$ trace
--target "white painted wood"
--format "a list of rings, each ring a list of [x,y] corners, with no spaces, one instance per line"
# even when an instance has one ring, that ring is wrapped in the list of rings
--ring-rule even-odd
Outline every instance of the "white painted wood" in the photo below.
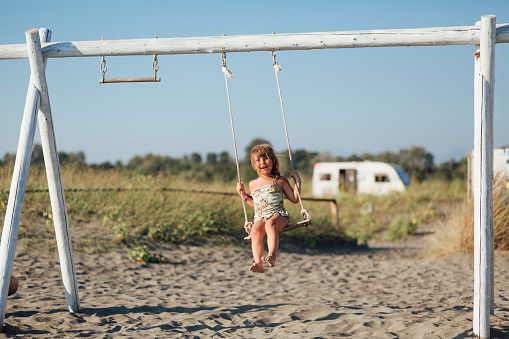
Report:
[[[37,29],[31,29],[26,31],[27,38],[34,44],[35,57],[30,59],[30,64],[33,82],[40,93],[40,103],[38,115],[38,119],[41,135],[41,141],[44,157],[53,216],[56,237],[62,276],[67,307],[70,312],[79,312],[80,308],[75,268],[67,213],[62,180],[54,135],[49,97],[44,68],[43,65],[44,60],[40,43]]]
[[[8,292],[14,259],[20,220],[26,187],[32,152],[36,125],[36,118],[39,107],[39,92],[33,84],[31,79],[29,83],[18,145],[10,191],[0,246],[0,327],[3,326],[7,303]],[[40,39],[44,41],[50,41],[51,32],[46,29],[41,29],[40,33]],[[33,44],[28,44],[29,55],[33,55]]]
[[[204,37],[111,40],[65,42],[59,42],[43,44],[43,54],[45,58],[138,55],[199,54],[237,52],[322,49],[339,48],[380,47],[413,46],[466,45],[478,44],[480,40],[480,26],[460,26],[452,27],[351,31],[281,34],[248,35]],[[0,59],[27,59],[27,47],[21,44],[0,45]],[[509,24],[498,25],[497,32],[497,43],[509,43]]]
[[[39,97],[39,93],[35,87],[30,82],[27,95],[24,113],[21,128],[13,175],[10,190],[0,246],[0,326],[2,326],[5,318],[8,292],[14,259],[20,219],[26,187],[35,131],[36,125],[36,116],[38,109]]]
[[[478,319],[478,330],[475,334],[481,338],[490,338],[490,316],[492,300],[493,279],[492,275],[493,257],[493,199],[493,137],[493,118],[494,64],[496,39],[495,34],[496,27],[495,22],[495,16],[482,16],[481,21],[480,58],[481,88],[482,94],[480,119],[480,192],[475,193],[480,195],[479,232],[480,249],[479,254],[479,286]]]
[[[481,157],[481,130],[482,100],[482,83],[480,53],[480,45],[475,45],[475,51],[476,55],[474,60],[474,138],[473,173],[472,184],[474,207],[474,289],[473,312],[473,331],[477,336],[479,333],[479,328],[480,300],[481,296],[480,291],[480,279],[481,270],[480,265],[481,249],[480,232],[481,224],[480,213],[481,209],[480,190],[480,183],[481,167],[480,163]],[[481,26],[480,21],[475,24]]]

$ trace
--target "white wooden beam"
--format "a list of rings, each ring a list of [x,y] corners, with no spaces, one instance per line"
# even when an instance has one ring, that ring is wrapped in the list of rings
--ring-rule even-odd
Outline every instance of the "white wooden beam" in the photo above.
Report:
[[[143,55],[196,54],[261,51],[303,50],[341,48],[380,47],[458,45],[474,45],[480,42],[480,26],[461,26],[454,27],[352,31],[283,34],[246,35],[232,36],[169,38],[135,39],[62,42],[43,44],[43,54],[44,58]],[[0,45],[0,60],[11,59],[27,59],[27,46],[23,44],[12,44],[10,45]],[[498,25],[496,43],[509,43],[509,24]]]

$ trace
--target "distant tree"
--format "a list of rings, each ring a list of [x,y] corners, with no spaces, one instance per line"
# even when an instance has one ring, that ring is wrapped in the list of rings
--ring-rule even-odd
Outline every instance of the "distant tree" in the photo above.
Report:
[[[108,170],[116,167],[113,165],[108,161],[105,161],[107,162],[104,162],[98,165],[98,168],[105,170]]]
[[[127,169],[131,170],[135,170],[143,163],[143,159],[141,156],[137,155],[128,161],[128,162],[126,166]]]
[[[400,165],[406,172],[410,178],[414,178],[418,181],[422,181],[434,172],[435,168],[433,155],[425,150],[423,147],[413,146],[409,149],[404,149],[400,150],[398,154],[399,158],[397,165]]]
[[[206,156],[206,163],[209,165],[215,165],[217,162],[217,154],[215,153],[208,153]]]
[[[161,156],[150,153],[143,156],[145,157],[136,156],[131,159],[126,166],[127,169],[136,171],[146,175],[151,174],[155,174],[164,171],[169,171],[174,164],[174,160],[167,156]]]
[[[230,163],[230,158],[229,154],[225,151],[224,151],[220,153],[219,158],[219,163],[225,165],[226,165]]]
[[[292,158],[294,163],[294,167],[298,170],[300,174],[307,175],[311,175],[313,170],[314,164],[316,161],[318,156],[318,152],[308,152],[303,149],[299,149],[292,153]]]
[[[44,163],[44,157],[42,148],[41,144],[35,143],[33,146],[31,160],[31,164],[36,165],[43,165]]]
[[[4,156],[4,161],[3,159],[4,164],[8,164],[16,162],[15,161],[16,155],[13,153],[6,153]]]
[[[378,154],[375,158],[376,161],[384,162],[394,164],[400,165],[400,159],[398,154],[393,153],[389,151],[385,151],[383,152]]]
[[[86,165],[85,157],[85,153],[83,151],[79,151],[75,153],[73,152],[69,153],[63,152],[58,152],[59,161],[61,165],[79,166],[81,167]]]
[[[197,154],[196,152],[191,154],[191,162],[195,164],[198,164],[202,162],[202,157],[198,152]]]
[[[450,160],[441,164],[437,167],[435,172],[433,176],[436,178],[449,181],[458,180],[466,180],[467,178],[468,163],[466,157],[465,157],[456,162],[453,158]]]

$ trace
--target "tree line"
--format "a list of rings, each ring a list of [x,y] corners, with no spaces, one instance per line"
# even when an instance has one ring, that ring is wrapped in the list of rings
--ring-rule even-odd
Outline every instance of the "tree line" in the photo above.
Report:
[[[58,152],[58,156],[61,166],[71,166],[104,170],[119,169],[133,171],[146,175],[166,174],[177,175],[183,175],[187,178],[200,181],[217,180],[228,182],[237,179],[237,169],[235,158],[225,151],[218,153],[207,153],[204,159],[200,153],[194,153],[177,158],[149,153],[143,156],[136,155],[125,164],[118,161],[114,163],[108,162],[97,164],[87,164],[85,154],[82,150],[75,153]],[[364,153],[360,155],[353,154],[347,157],[331,156],[327,151],[321,152],[310,152],[303,149],[299,149],[292,152],[292,159],[295,167],[302,176],[311,176],[315,162],[332,161],[380,161],[397,165],[404,169],[412,180],[422,181],[428,179],[439,179],[448,181],[459,180],[467,180],[467,157],[462,158],[458,161],[452,159],[437,166],[434,162],[434,156],[422,147],[412,146],[411,148],[403,149],[396,153],[387,151],[378,154]],[[253,146],[262,143],[270,143],[266,140],[258,138],[252,141],[245,149],[247,156],[239,161],[239,168],[242,181],[249,181],[257,176],[250,165],[249,153]],[[44,164],[42,148],[40,144],[35,144],[32,151],[31,165],[40,166]],[[280,153],[281,167],[283,172],[289,172],[291,168],[287,151],[283,149]],[[16,154],[6,153],[0,161],[0,165],[14,163]]]

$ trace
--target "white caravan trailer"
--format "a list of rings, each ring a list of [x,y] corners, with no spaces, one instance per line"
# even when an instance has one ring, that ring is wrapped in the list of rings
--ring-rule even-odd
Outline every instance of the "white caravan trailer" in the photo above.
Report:
[[[494,149],[494,161],[493,165],[494,175],[498,172],[503,175],[507,175],[509,179],[509,148],[504,148],[506,149]]]
[[[397,166],[382,162],[377,162],[366,161],[362,162],[319,162],[314,165],[312,184],[312,194],[315,196],[332,196],[339,195],[343,192],[353,192],[377,195],[383,195],[395,191],[400,192],[404,192],[406,187],[410,185],[410,181],[404,170]]]

